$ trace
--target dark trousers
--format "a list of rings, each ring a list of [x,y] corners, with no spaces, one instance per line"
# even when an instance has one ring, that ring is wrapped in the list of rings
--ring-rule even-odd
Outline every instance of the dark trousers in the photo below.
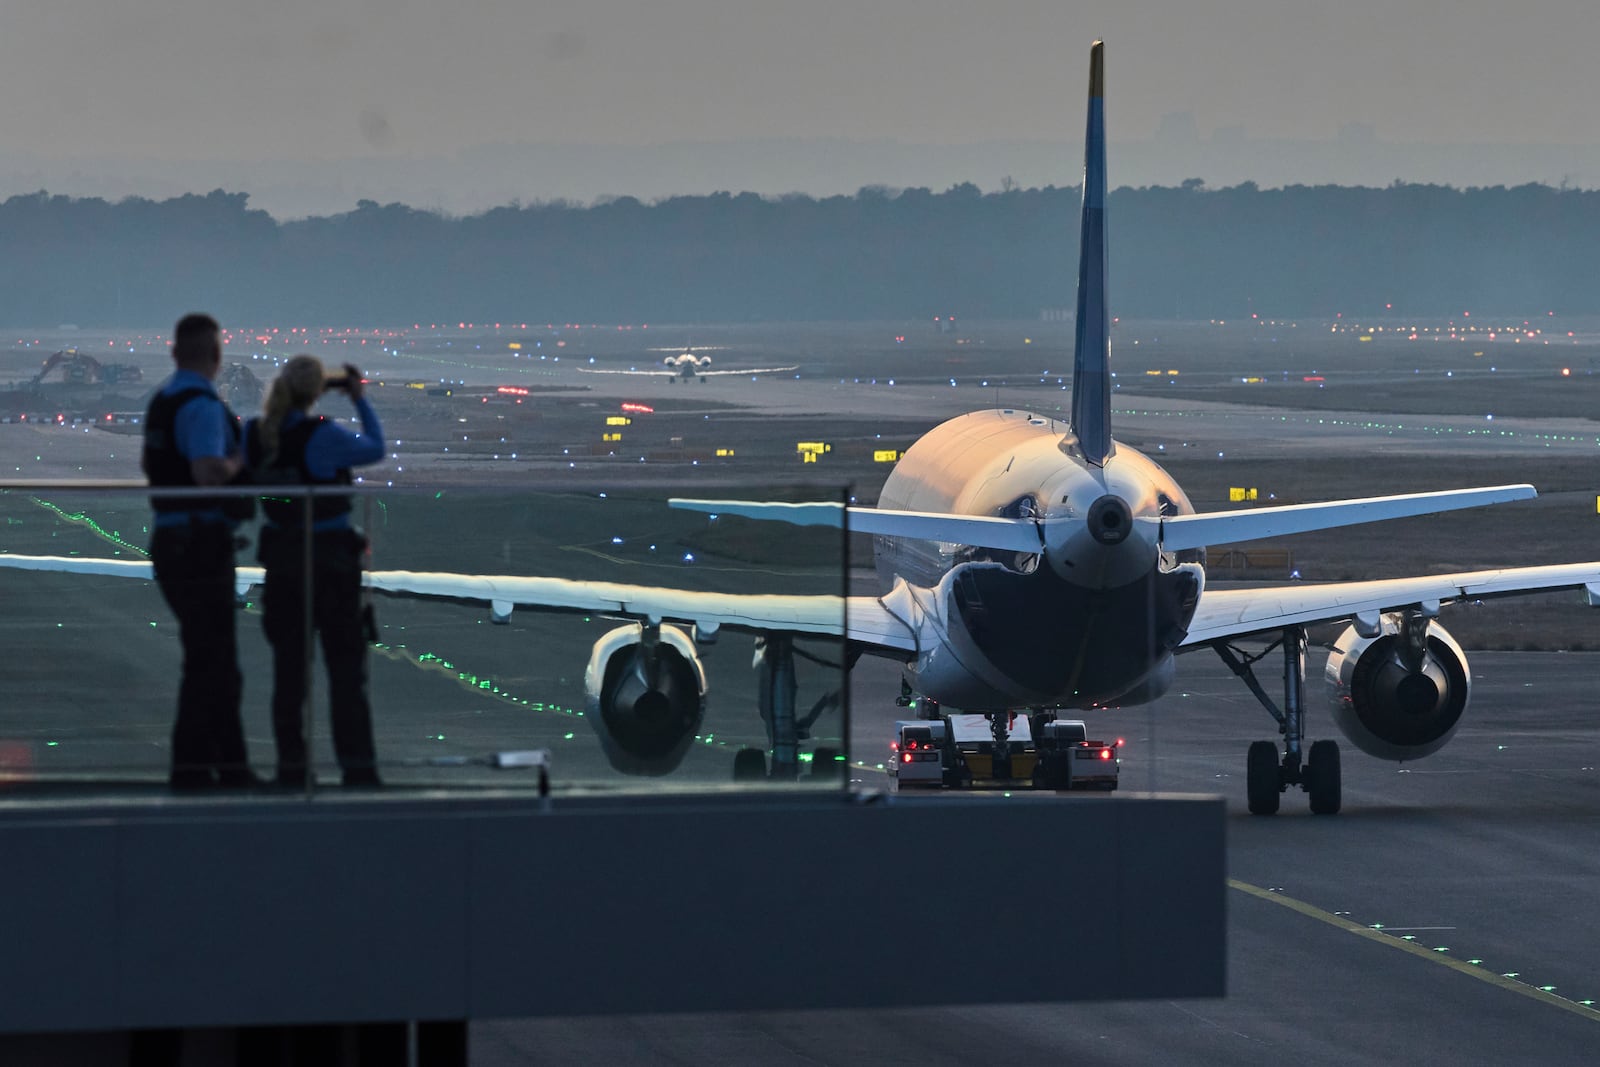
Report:
[[[334,750],[345,776],[371,773],[376,763],[367,687],[366,636],[360,589],[362,539],[351,530],[316,533],[313,538],[311,625],[319,635],[328,677]],[[303,534],[292,529],[263,527],[258,555],[265,569],[263,626],[274,655],[272,710],[280,776],[292,780],[304,777],[308,763],[303,717],[308,665],[306,657]]]
[[[242,778],[247,772],[247,755],[240,714],[242,681],[238,663],[235,625],[234,550],[231,530],[222,523],[194,523],[173,527],[157,527],[152,537],[151,556],[158,586],[178,621],[183,654],[176,719],[172,735],[172,770],[174,781],[197,785],[218,773],[225,779]]]

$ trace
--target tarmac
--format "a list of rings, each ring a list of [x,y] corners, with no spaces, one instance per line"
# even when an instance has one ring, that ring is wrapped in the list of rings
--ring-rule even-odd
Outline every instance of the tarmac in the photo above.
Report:
[[[1229,805],[1229,995],[1216,1001],[475,1021],[471,1031],[473,1064],[1011,1063],[1188,1064],[1592,1063],[1599,1038],[1600,739],[1595,726],[1595,653],[1469,652],[1474,700],[1452,744],[1416,765],[1383,764],[1344,745],[1344,811],[1314,818],[1294,793],[1274,818],[1244,813],[1245,747],[1276,735],[1273,722],[1211,652],[1181,656],[1177,687],[1156,705],[1106,714],[1091,725],[1125,739],[1122,791],[1222,793]],[[495,415],[429,408],[389,422],[399,465],[417,482],[486,486],[442,503],[487,510],[455,526],[418,516],[414,498],[395,504],[376,565],[445,554],[451,569],[592,570],[616,580],[727,588],[833,589],[842,560],[826,553],[785,560],[784,541],[754,559],[684,562],[680,546],[697,538],[631,496],[628,508],[546,529],[555,501],[592,498],[600,486],[769,487],[779,480],[871,487],[874,438],[902,445],[939,418],[999,401],[1044,411],[1067,395],[1045,385],[990,387],[967,351],[873,363],[864,383],[844,361],[797,352],[805,378],[666,383],[427,354],[442,373],[588,388],[540,403],[540,419],[499,432],[530,449],[514,461],[441,451],[459,428],[481,436]],[[380,599],[381,642],[372,657],[379,754],[394,791],[531,789],[533,778],[485,765],[491,752],[549,747],[558,791],[630,789],[607,769],[580,710],[587,650],[614,622],[519,611],[502,627],[474,606]],[[0,717],[0,806],[32,803],[42,789],[111,789],[137,803],[182,804],[161,790],[177,642],[168,612],[147,583],[0,572],[8,702]],[[1597,448],[1593,422],[1521,414],[1487,421],[1479,411],[1419,418],[1244,404],[1226,393],[1214,399],[1144,396],[1116,401],[1118,436],[1195,461],[1211,452],[1357,468],[1375,458],[1417,468],[1416,490],[1474,483],[1452,466],[1481,458],[1532,482],[1552,455],[1582,464]],[[1004,966],[1006,952],[1052,953],[1074,970],[1072,928],[1096,917],[1050,915],[1051,886],[1008,884],[1003,857],[984,856],[981,842],[906,842],[995,866],[996,913],[948,916],[935,883],[906,905],[907,924],[869,943],[840,945],[865,967],[894,969],[899,938],[948,938],[951,969]],[[702,737],[673,781],[687,787],[726,784],[737,747],[763,744],[747,638],[727,635],[705,655],[713,683]],[[655,432],[662,447],[705,422],[739,450],[776,449],[758,462],[668,470],[589,453],[601,414],[626,399],[676,405]],[[818,720],[817,744],[848,739],[854,788],[880,790],[899,677],[892,662],[866,657],[850,675],[848,710]],[[4,425],[0,437],[20,477],[130,476],[131,440],[105,433]],[[82,520],[16,492],[4,498],[6,551],[131,553]],[[266,649],[252,608],[240,615],[247,734],[259,768],[270,769]],[[751,946],[781,968],[785,937],[828,937],[827,913],[775,916],[772,940]],[[839,462],[801,469],[785,435],[808,428],[835,438]],[[1335,736],[1319,704],[1321,654],[1311,657],[1309,738]],[[836,668],[805,663],[800,704],[840,684]],[[826,857],[798,857],[797,872],[873,883],[873,869],[827,872]],[[550,492],[516,516],[492,511],[494,498],[519,499],[534,487]],[[120,540],[139,545],[138,502],[123,501]],[[1572,641],[1596,648],[1600,615],[1575,623]],[[790,361],[776,343],[749,351],[750,366]],[[1522,559],[1521,544],[1495,540],[1507,562],[1552,563],[1579,557]],[[531,445],[584,440],[581,459]],[[314,739],[332,781],[322,710]],[[938,989],[939,974],[906,974],[905,981]],[[1094,842],[1059,841],[1042,847],[1093,849]],[[391,374],[418,373],[422,354]],[[938,384],[956,366],[961,385]]]
[[[1224,1000],[1027,1005],[916,1010],[483,1021],[472,1027],[473,1063],[487,1066],[615,1061],[636,1064],[922,1064],[1019,1063],[1266,1065],[1592,1063],[1600,1029],[1600,924],[1594,919],[1600,868],[1600,744],[1594,725],[1595,654],[1480,653],[1472,656],[1475,701],[1459,734],[1443,752],[1411,766],[1382,763],[1344,746],[1344,809],[1338,816],[1311,816],[1302,796],[1287,795],[1279,816],[1251,817],[1244,806],[1244,754],[1249,741],[1274,737],[1272,722],[1210,652],[1180,659],[1180,688],[1153,710],[1134,709],[1100,721],[1126,738],[1122,788],[1222,793],[1229,805],[1228,995]],[[992,857],[1003,910],[1017,916],[997,938],[994,915],[950,916],[941,908],[938,885],[906,904],[907,923],[871,944],[841,946],[871,968],[893,968],[898,938],[948,937],[952,968],[1003,966],[1006,952],[1050,952],[1074,970],[1072,927],[1095,916],[1057,916],[1037,925],[1024,916],[1048,914],[1051,886],[1006,885],[1003,857]],[[856,708],[860,745],[885,744],[894,710]],[[954,848],[964,862],[985,862],[981,842],[907,842],[907,848]],[[826,936],[826,914],[785,921],[787,936]],[[1311,736],[1329,736],[1329,720],[1313,710]],[[906,981],[938,987],[938,974],[907,974]],[[1062,841],[1048,847],[1091,849],[1095,843]],[[839,873],[870,885],[872,870]],[[781,966],[781,941],[765,950]]]

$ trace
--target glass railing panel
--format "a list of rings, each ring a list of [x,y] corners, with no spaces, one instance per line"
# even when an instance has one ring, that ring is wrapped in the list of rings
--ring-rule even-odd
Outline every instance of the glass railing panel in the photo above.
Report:
[[[481,489],[362,488],[354,512],[371,537],[370,570],[435,575],[388,582],[397,592],[371,595],[376,627],[367,656],[377,756],[385,782],[399,789],[539,788],[529,753],[548,750],[552,791],[768,788],[773,780],[801,787],[844,788],[849,736],[842,639],[847,551],[840,531],[710,516],[666,507],[668,496],[709,496],[704,488],[574,485]],[[10,662],[0,720],[0,776],[12,783],[165,782],[181,652],[174,618],[151,580],[59,568],[129,569],[148,562],[150,507],[142,489],[32,485],[0,492],[0,553],[65,560],[41,570],[0,569]],[[245,587],[235,617],[244,687],[242,714],[253,767],[269,778],[276,763],[271,722],[272,653],[262,633],[262,589]],[[794,638],[777,622],[760,659],[751,628],[695,626],[696,616],[720,617],[731,594],[803,598],[811,616],[834,620],[829,634]],[[310,737],[317,780],[324,786],[340,780],[330,740],[327,680],[319,665],[313,675]],[[247,523],[238,557],[242,587],[255,566],[259,527]],[[782,499],[842,500],[842,489],[784,489]],[[510,609],[482,589],[484,576],[503,576],[504,600],[537,600]],[[719,487],[718,498],[769,499],[771,487]],[[795,726],[784,729],[784,671],[792,670]],[[779,698],[776,733],[762,716],[763,695]],[[698,716],[700,672],[704,671],[705,712]],[[529,591],[517,579],[553,579]],[[751,775],[735,785],[735,762]],[[817,773],[819,753],[834,773]],[[626,666],[635,680],[617,683]],[[592,659],[597,681],[585,681]]]

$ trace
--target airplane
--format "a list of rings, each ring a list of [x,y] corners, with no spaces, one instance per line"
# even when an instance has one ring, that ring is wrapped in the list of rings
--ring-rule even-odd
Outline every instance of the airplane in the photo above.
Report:
[[[1532,485],[1512,485],[1201,513],[1160,465],[1111,435],[1103,43],[1091,50],[1071,419],[1013,409],[980,410],[945,421],[910,446],[886,480],[875,508],[818,503],[672,499],[676,509],[871,533],[881,593],[846,597],[731,594],[530,576],[374,571],[364,577],[371,588],[393,594],[487,602],[493,621],[506,622],[517,606],[629,619],[594,643],[585,675],[586,716],[613,768],[632,775],[668,775],[683,761],[706,713],[706,681],[698,649],[724,630],[755,634],[760,706],[770,747],[736,754],[735,777],[795,778],[808,721],[796,708],[795,641],[813,637],[845,642],[847,666],[868,653],[900,662],[903,694],[929,716],[942,706],[990,715],[1000,742],[1013,712],[1126,707],[1156,701],[1172,686],[1179,655],[1210,649],[1229,665],[1276,722],[1283,745],[1257,740],[1246,752],[1248,810],[1273,815],[1291,787],[1307,792],[1312,813],[1333,815],[1342,807],[1340,747],[1332,738],[1306,744],[1307,627],[1344,622],[1324,671],[1333,722],[1347,741],[1374,757],[1404,762],[1431,755],[1451,740],[1469,706],[1471,674],[1460,646],[1437,620],[1442,603],[1564,588],[1582,590],[1590,606],[1600,606],[1600,562],[1267,588],[1208,589],[1204,555],[1207,547],[1531,498]],[[149,565],[130,561],[0,555],[0,566],[149,577]],[[1283,663],[1284,695],[1276,701],[1257,680],[1253,667],[1276,649]],[[260,579],[254,568],[239,568],[240,586]],[[1242,641],[1267,644],[1258,654],[1243,650]]]
[[[712,371],[707,369],[712,365],[712,356],[695,356],[694,349],[689,349],[681,353],[664,357],[661,364],[669,369],[665,376],[670,383],[678,380],[691,381],[697,378],[703,382],[707,377],[768,374],[797,371],[797,366]],[[638,375],[661,377],[660,372],[632,370],[618,370],[591,368],[578,368],[585,373]]]

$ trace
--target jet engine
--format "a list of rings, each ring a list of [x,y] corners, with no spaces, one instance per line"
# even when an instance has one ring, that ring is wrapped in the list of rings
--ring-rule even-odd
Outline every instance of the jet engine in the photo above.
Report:
[[[1153,703],[1170,689],[1176,678],[1176,668],[1173,656],[1169,654],[1133,688],[1113,698],[1102,702],[1110,706],[1132,706]]]
[[[629,624],[610,631],[595,643],[585,674],[586,713],[613,768],[627,774],[657,776],[671,773],[681,762],[700,727],[705,711],[706,677],[691,638],[677,627]]]
[[[1464,651],[1443,627],[1416,614],[1393,613],[1382,616],[1376,626],[1350,626],[1340,635],[1329,656],[1325,673],[1332,714],[1340,730],[1351,743],[1372,756],[1397,761],[1417,759],[1440,750],[1454,733],[1469,702],[1470,676]]]

